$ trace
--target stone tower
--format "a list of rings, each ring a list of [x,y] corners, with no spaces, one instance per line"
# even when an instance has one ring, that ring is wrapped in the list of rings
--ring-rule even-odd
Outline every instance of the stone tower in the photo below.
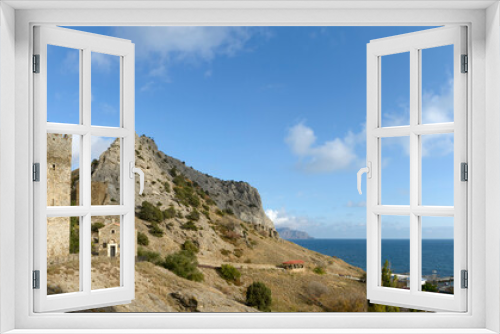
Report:
[[[47,134],[47,206],[71,206],[71,182],[72,148],[72,136],[63,134]],[[70,217],[62,217],[60,218],[49,218],[47,221],[47,258],[65,256],[69,255],[70,225]]]

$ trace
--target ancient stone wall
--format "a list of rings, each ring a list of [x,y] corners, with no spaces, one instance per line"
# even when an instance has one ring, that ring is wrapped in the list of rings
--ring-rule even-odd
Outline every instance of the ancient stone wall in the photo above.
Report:
[[[71,179],[72,145],[72,138],[70,135],[58,134],[47,134],[47,206],[71,206]],[[70,227],[70,217],[47,218],[47,254],[48,258],[65,256],[69,255]]]

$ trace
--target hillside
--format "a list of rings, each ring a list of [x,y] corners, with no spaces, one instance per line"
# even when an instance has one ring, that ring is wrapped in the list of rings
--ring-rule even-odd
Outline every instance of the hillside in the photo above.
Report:
[[[245,305],[246,288],[253,282],[262,281],[272,290],[273,301],[270,311],[279,312],[304,311],[366,311],[365,283],[357,280],[365,273],[360,269],[350,265],[339,259],[310,251],[279,237],[274,225],[265,214],[258,191],[245,182],[224,181],[197,171],[180,161],[161,152],[151,138],[142,136],[136,138],[136,165],[145,172],[146,180],[144,194],[136,197],[136,230],[141,241],[137,248],[136,279],[136,299],[130,304],[104,308],[90,311],[95,312],[256,312],[256,309]],[[92,165],[93,196],[102,204],[116,204],[118,193],[119,142],[115,141]],[[166,257],[187,248],[186,243],[196,250],[197,268],[203,275],[199,281],[182,278],[165,268]],[[105,256],[95,256],[92,280],[93,286],[108,287],[119,282],[117,262]],[[68,277],[78,275],[78,266],[70,263],[62,263],[49,268],[50,291],[75,291],[76,287]],[[241,277],[236,282],[222,278],[220,267],[228,263],[241,271]],[[301,260],[305,262],[304,269],[293,271],[280,268],[281,263],[290,260]],[[77,180],[74,184],[75,190],[78,186]]]

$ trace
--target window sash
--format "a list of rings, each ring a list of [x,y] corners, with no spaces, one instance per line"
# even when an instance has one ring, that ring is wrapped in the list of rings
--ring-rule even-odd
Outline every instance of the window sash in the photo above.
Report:
[[[467,308],[467,289],[460,289],[460,271],[467,268],[467,182],[460,182],[460,162],[467,162],[467,134],[466,109],[467,105],[466,92],[467,76],[460,72],[460,55],[467,53],[465,40],[466,28],[456,26],[439,28],[371,41],[367,47],[367,160],[372,166],[372,178],[367,180],[367,297],[373,303],[429,310],[466,312]],[[420,124],[421,95],[420,80],[421,50],[446,45],[454,45],[454,123]],[[454,217],[454,295],[447,295],[420,291],[421,273],[421,220],[422,216],[443,216]],[[421,152],[419,136],[423,134],[454,133],[454,207],[424,206],[420,205],[421,183]],[[409,126],[389,127],[381,127],[381,104],[380,100],[381,74],[381,57],[402,52],[410,52],[410,122]],[[410,219],[410,290],[383,287],[381,283],[381,215],[408,215]],[[410,140],[410,205],[381,205],[381,137],[407,136]]]
[[[34,45],[34,53],[40,55],[40,73],[34,74],[34,161],[40,163],[40,182],[34,183],[34,270],[40,270],[40,289],[34,289],[34,312],[70,311],[128,303],[134,298],[135,226],[134,216],[135,180],[130,178],[128,172],[129,162],[135,162],[134,149],[135,142],[134,121],[134,45],[129,41],[66,29],[40,26],[35,28]],[[80,111],[79,124],[47,123],[47,45],[55,45],[80,50]],[[79,291],[47,296],[47,217],[80,217]],[[46,141],[48,133],[61,133],[81,136],[80,147],[80,202],[78,206],[47,207],[47,146]],[[91,125],[91,52],[97,52],[120,56],[120,127],[114,128]],[[120,215],[120,245],[120,287],[92,290],[91,281],[91,216]],[[93,135],[120,138],[120,205],[95,206],[91,205],[91,139]]]

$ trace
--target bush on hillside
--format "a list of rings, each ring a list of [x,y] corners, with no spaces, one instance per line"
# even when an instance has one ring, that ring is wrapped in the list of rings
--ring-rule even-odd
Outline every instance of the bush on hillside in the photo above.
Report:
[[[79,242],[80,238],[79,233],[79,218],[77,217],[71,217],[70,220],[70,231],[69,250],[71,254],[75,254],[79,253]]]
[[[177,214],[175,208],[172,206],[169,207],[169,208],[163,211],[164,220],[165,219],[171,219],[175,217],[176,217]]]
[[[182,246],[182,250],[184,250],[195,254],[198,253],[199,250],[197,246],[190,240],[186,240]]]
[[[198,231],[198,227],[191,221],[189,221],[181,225],[181,228],[185,230]]]
[[[161,210],[157,207],[147,201],[143,201],[142,204],[140,211],[138,215],[140,219],[151,222],[161,222],[163,219],[163,214]]]
[[[162,265],[167,269],[171,271],[180,277],[185,278],[189,280],[199,282],[203,281],[204,277],[202,273],[197,269],[198,262],[195,254],[191,252],[185,250],[181,250],[181,251],[168,255]]]
[[[160,260],[161,262],[161,257],[159,253],[158,252],[150,251],[146,250],[141,247],[139,247],[137,252],[137,256],[139,257],[143,257],[147,260],[146,261],[156,264],[159,264]]]
[[[195,209],[187,215],[184,217],[191,221],[198,221],[200,217],[200,213]]]
[[[256,307],[259,311],[270,312],[270,306],[272,302],[272,298],[271,291],[264,283],[260,282],[254,282],[247,288],[246,295],[246,302],[247,306]]]
[[[224,264],[221,266],[220,273],[221,275],[225,280],[235,282],[239,282],[241,275],[240,271],[233,266],[228,264]]]
[[[159,226],[157,223],[153,222],[150,226],[149,229],[149,233],[154,236],[159,238],[163,236],[164,232]]]
[[[141,232],[138,232],[137,237],[137,241],[138,245],[147,246],[149,245],[149,239],[147,235]]]
[[[319,275],[323,275],[327,273],[326,272],[324,268],[317,266],[319,267],[315,267],[313,270],[313,272]]]

